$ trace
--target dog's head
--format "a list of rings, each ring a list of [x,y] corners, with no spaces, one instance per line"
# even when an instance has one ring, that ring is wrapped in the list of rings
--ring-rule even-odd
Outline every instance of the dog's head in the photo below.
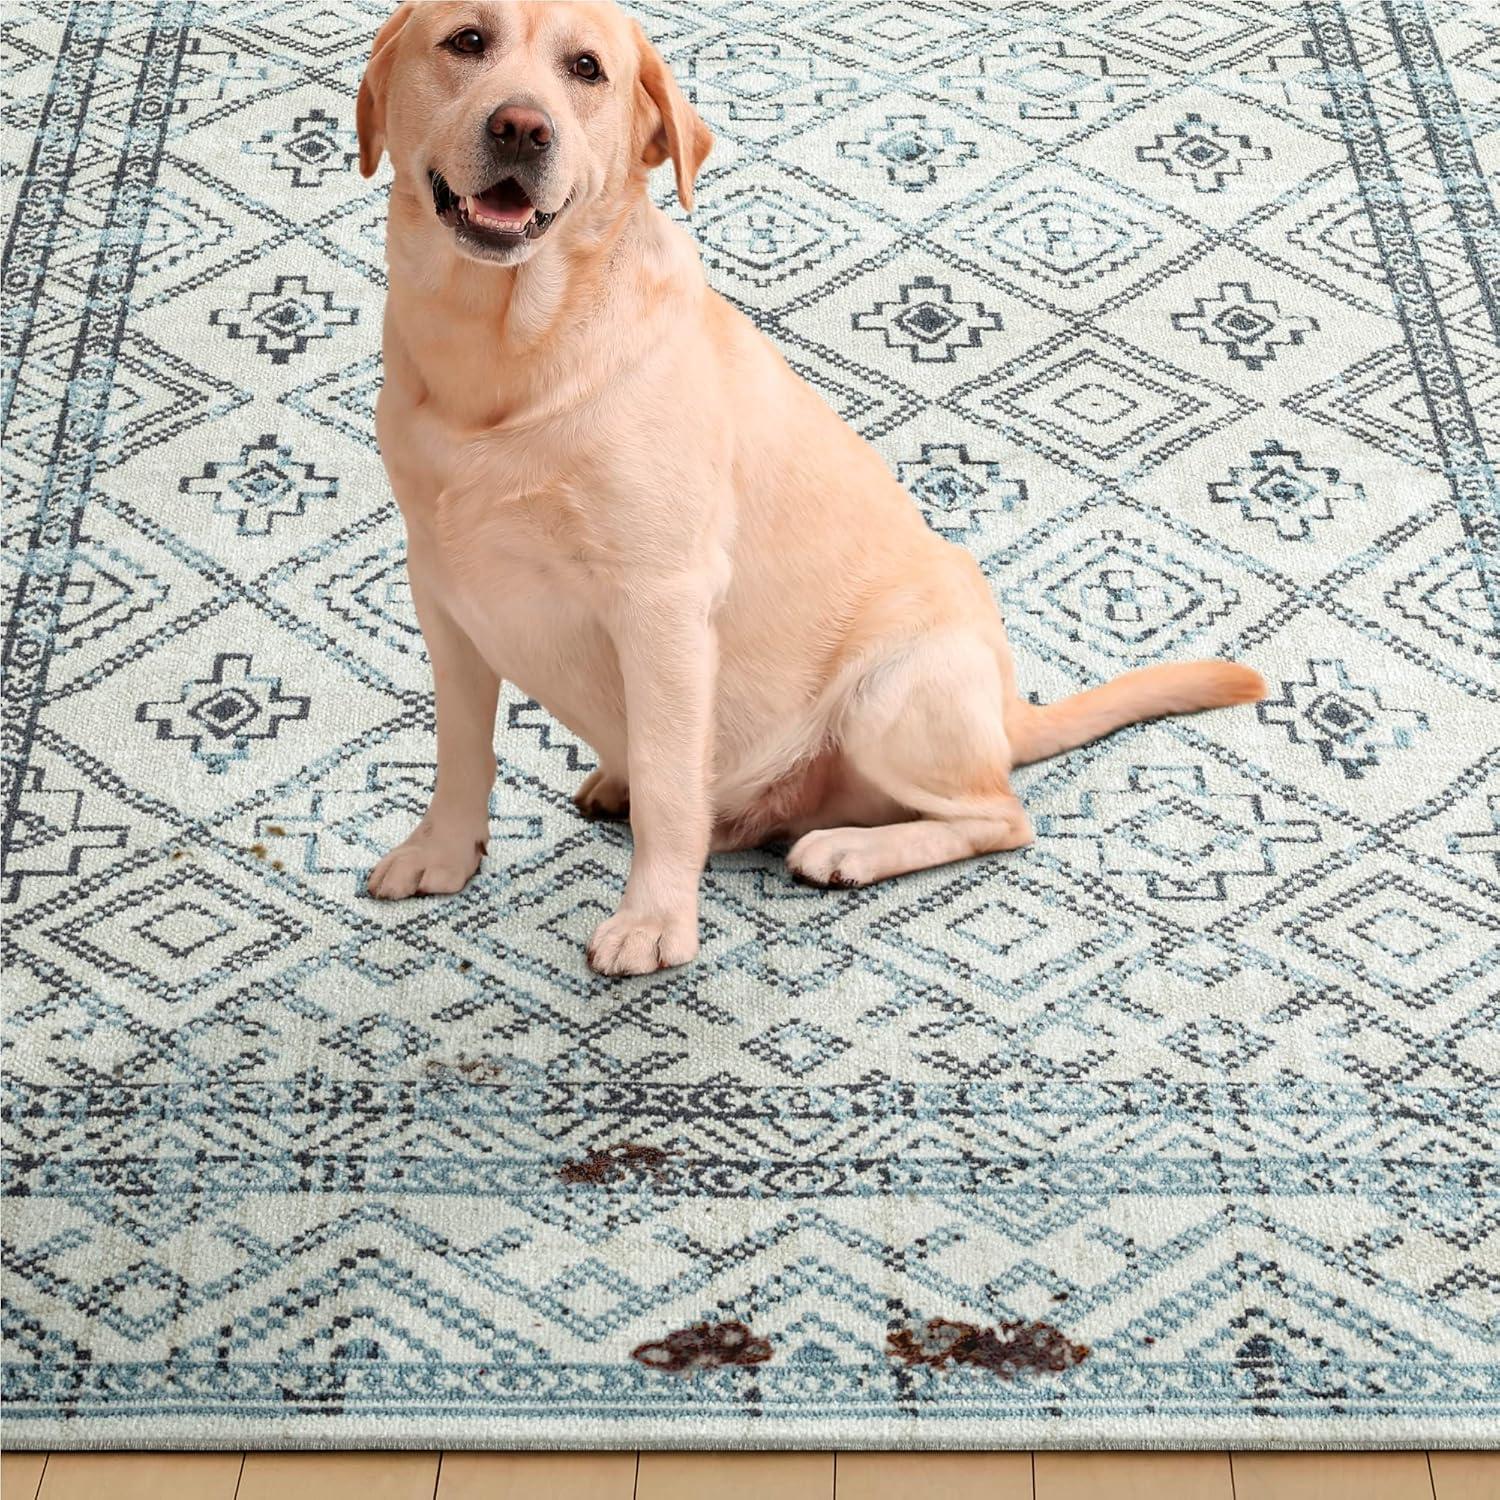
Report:
[[[642,31],[609,3],[542,3],[538,0],[406,0],[379,30],[359,93],[357,111],[361,172],[372,176],[384,151],[391,156],[398,186],[432,203],[427,231],[469,258],[514,266],[538,252],[558,220],[622,194],[651,167],[672,160],[679,199],[690,208],[693,181],[713,138]]]

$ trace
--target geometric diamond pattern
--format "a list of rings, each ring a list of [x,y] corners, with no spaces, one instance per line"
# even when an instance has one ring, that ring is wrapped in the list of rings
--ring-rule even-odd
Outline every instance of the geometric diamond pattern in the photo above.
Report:
[[[487,858],[455,896],[384,905],[360,894],[369,866],[422,815],[434,778],[431,680],[405,574],[403,530],[375,447],[388,183],[355,173],[354,97],[382,6],[141,4],[22,7],[7,22],[11,216],[4,269],[5,695],[3,1380],[8,1440],[18,1446],[1421,1446],[1490,1443],[1500,1411],[1493,1309],[1500,1203],[1492,1187],[1500,952],[1500,574],[1493,485],[1500,444],[1488,44],[1471,6],[1080,0],[1027,8],[960,0],[643,0],[634,8],[718,138],[684,223],[710,278],[877,449],[936,531],[977,558],[1007,617],[1021,691],[1049,701],[1152,661],[1236,656],[1273,684],[1260,709],[1142,725],[1018,774],[1036,844],[861,890],[813,891],[788,880],[779,850],[714,855],[703,879],[703,954],[695,966],[619,983],[591,974],[581,948],[624,888],[629,829],[580,819],[570,801],[594,756],[540,706],[504,688]],[[1047,1322],[1088,1357],[1017,1377],[894,1362],[887,1335],[937,1318],[981,1328]],[[741,1321],[770,1358],[674,1375],[631,1357],[699,1324]],[[649,191],[679,219],[668,172]]]
[[[1035,616],[1039,627],[1069,642],[1087,641],[1096,652],[1135,661],[1145,652],[1167,656],[1226,616],[1241,598],[1234,588],[1186,559],[1165,552],[1152,542],[1120,531],[1104,531],[1080,547],[1069,539],[1054,555],[1029,558],[1030,577],[1024,587],[1003,591],[1006,604]]]
[[[977,416],[992,423],[998,416],[1008,437],[1081,476],[1102,484],[1122,472],[1143,472],[1156,467],[1180,451],[1224,429],[1254,408],[1252,402],[1231,389],[1195,376],[1126,341],[1070,332],[960,389]]]

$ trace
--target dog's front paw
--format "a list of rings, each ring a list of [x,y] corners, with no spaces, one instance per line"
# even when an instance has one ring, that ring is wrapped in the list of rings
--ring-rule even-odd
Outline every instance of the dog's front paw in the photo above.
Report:
[[[487,827],[481,831],[439,830],[423,826],[417,829],[411,836],[379,862],[368,877],[367,890],[371,896],[385,900],[400,900],[416,895],[450,894],[461,890],[478,869],[485,852]]]
[[[573,798],[574,804],[583,816],[593,819],[619,820],[629,817],[629,788],[624,780],[598,768],[586,778]]]
[[[594,932],[587,950],[589,964],[597,972],[608,975],[639,975],[687,963],[697,956],[699,944],[696,914],[679,917],[657,913],[621,911],[601,924]]]

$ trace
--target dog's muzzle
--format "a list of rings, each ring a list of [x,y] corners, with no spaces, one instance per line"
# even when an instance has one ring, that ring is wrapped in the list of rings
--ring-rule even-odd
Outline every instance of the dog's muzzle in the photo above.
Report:
[[[429,174],[437,216],[461,237],[486,248],[503,251],[542,238],[561,211],[545,212],[537,209],[519,180],[513,176],[504,177],[474,196],[456,194],[444,177],[434,169]]]

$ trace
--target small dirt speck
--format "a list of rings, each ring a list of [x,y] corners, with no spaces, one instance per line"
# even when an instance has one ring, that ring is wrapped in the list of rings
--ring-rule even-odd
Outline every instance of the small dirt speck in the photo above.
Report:
[[[249,850],[257,859],[264,859],[268,851],[266,845],[259,843],[249,846]]]
[[[277,837],[285,837],[285,828],[277,824],[266,825],[265,831],[268,836]]]
[[[632,1358],[648,1367],[670,1373],[688,1373],[698,1369],[737,1365],[748,1366],[765,1362],[772,1358],[772,1345],[769,1339],[755,1336],[742,1321],[715,1323],[703,1322],[669,1333],[661,1340],[641,1344],[632,1353]]]
[[[992,1328],[937,1318],[929,1320],[919,1333],[903,1327],[888,1335],[888,1354],[910,1365],[943,1368],[959,1365],[979,1366],[1009,1381],[1023,1370],[1061,1372],[1085,1360],[1090,1352],[1088,1346],[1074,1343],[1051,1324],[1040,1322],[1006,1322]]]
[[[468,972],[472,967],[471,961],[464,959],[457,964],[458,972]]]
[[[424,1064],[424,1071],[432,1080],[447,1081],[460,1078],[473,1084],[509,1082],[508,1066],[504,1060],[477,1058],[462,1058],[452,1062],[429,1058]]]

